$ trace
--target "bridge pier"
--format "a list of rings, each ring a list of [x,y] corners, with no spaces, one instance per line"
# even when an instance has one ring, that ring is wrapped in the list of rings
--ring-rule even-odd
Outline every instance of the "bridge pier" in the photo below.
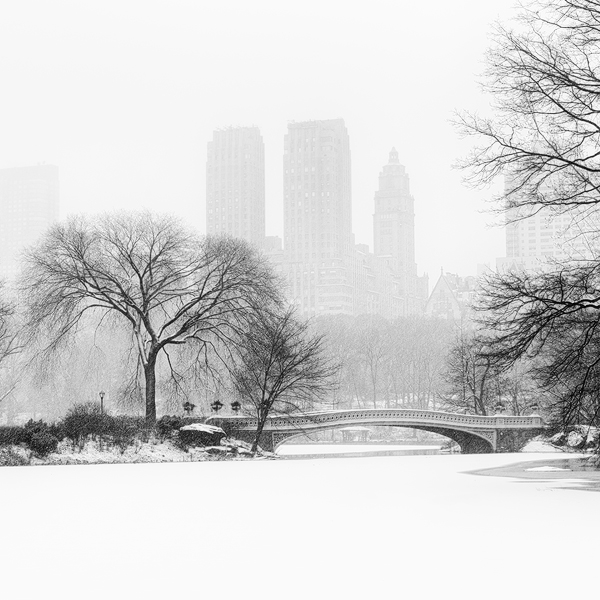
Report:
[[[542,427],[537,429],[511,429],[499,430],[497,433],[497,445],[496,452],[501,453],[513,453],[518,452],[533,438],[543,433],[544,431]]]

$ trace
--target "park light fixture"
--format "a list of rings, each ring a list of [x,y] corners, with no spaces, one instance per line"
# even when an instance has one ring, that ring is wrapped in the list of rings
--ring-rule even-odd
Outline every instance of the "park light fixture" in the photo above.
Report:
[[[187,401],[183,403],[183,408],[185,413],[189,416],[191,416],[191,414],[194,410],[196,405],[188,401]]]
[[[100,401],[101,412],[103,415],[104,410],[104,406],[103,401],[104,401],[105,393],[102,389],[99,393]]]
[[[212,403],[211,402],[211,407],[214,412],[217,413],[220,411],[224,404],[217,399]]]

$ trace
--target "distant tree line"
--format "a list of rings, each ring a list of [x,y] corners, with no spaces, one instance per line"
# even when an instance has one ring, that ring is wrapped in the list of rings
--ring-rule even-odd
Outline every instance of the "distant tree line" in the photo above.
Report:
[[[382,317],[365,315],[356,317],[334,315],[316,318],[312,325],[314,329],[325,336],[327,354],[341,366],[338,372],[338,384],[328,399],[332,408],[354,407],[359,408],[410,408],[431,409],[440,407],[440,398],[444,391],[444,376],[446,356],[453,337],[454,326],[450,321],[421,317],[401,318],[390,321]]]

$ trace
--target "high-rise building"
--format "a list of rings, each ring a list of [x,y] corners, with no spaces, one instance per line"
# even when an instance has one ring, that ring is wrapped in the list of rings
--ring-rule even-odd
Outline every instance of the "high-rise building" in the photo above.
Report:
[[[502,272],[513,270],[537,271],[551,269],[557,263],[561,264],[567,261],[588,260],[598,254],[598,219],[589,214],[587,207],[567,213],[554,213],[548,210],[525,212],[527,208],[512,208],[507,211],[505,228],[506,256],[497,259],[497,269]],[[507,190],[510,182],[506,183]]]
[[[265,235],[265,165],[263,140],[258,127],[234,127],[217,130],[213,133],[213,139],[208,144],[208,154],[206,166],[206,221],[208,234],[226,234],[244,239],[260,247],[264,245]]]
[[[379,188],[375,193],[375,207],[373,220],[374,234],[374,254],[378,257],[387,259],[390,266],[400,281],[400,295],[404,297],[412,297],[416,294],[417,269],[415,258],[415,226],[414,199],[410,193],[410,186],[409,177],[404,166],[400,164],[397,150],[393,147],[389,155],[388,164],[384,166],[379,176]]]
[[[353,314],[353,305],[350,258],[354,250],[351,220],[352,216],[349,136],[342,118],[294,123],[289,123],[284,143],[284,233],[285,259],[289,285],[289,294],[305,316],[330,312]]]
[[[317,262],[324,258],[339,257],[348,251],[352,242],[352,212],[349,138],[343,119],[289,123],[285,139],[284,162],[284,236],[286,248],[292,256]]]
[[[59,206],[59,186],[58,167],[51,165],[40,165],[36,166],[0,169],[0,278],[11,280],[18,275],[20,254],[25,248],[38,241],[50,226],[58,220]]]
[[[284,248],[282,268],[288,280],[288,295],[304,316],[338,313],[351,315],[378,314],[391,318],[421,312],[427,297],[417,279],[414,248],[414,200],[410,194],[408,177],[394,149],[380,176],[379,190],[375,196],[375,253],[371,253],[365,244],[355,244],[351,220],[352,216],[349,137],[343,119],[290,123],[285,138],[284,169]]]

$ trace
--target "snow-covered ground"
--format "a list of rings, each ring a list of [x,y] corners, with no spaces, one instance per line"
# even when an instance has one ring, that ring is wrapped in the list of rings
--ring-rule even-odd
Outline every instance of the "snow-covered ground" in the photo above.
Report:
[[[464,472],[532,461],[531,467],[562,465],[566,454],[499,455],[457,455],[120,465],[13,467],[0,469],[0,597],[10,599],[174,599],[178,598],[261,599],[333,599],[546,598],[596,597],[597,548],[600,496],[595,492],[566,489],[574,483],[560,479],[562,471],[531,471],[532,479],[475,475]]]

